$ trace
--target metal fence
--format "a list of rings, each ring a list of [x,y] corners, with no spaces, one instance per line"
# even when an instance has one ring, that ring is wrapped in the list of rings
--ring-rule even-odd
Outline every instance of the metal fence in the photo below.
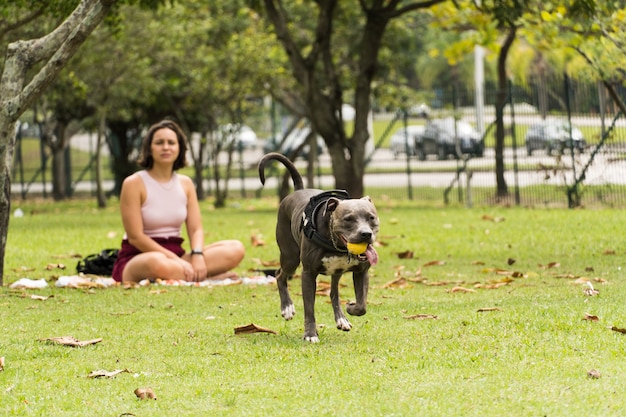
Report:
[[[417,107],[417,114],[409,110],[373,113],[374,146],[366,167],[364,182],[366,192],[384,193],[395,199],[474,205],[505,204],[527,206],[589,206],[626,207],[626,122],[602,88],[595,84],[574,83],[565,78],[529,82],[523,86],[510,85],[504,110],[505,142],[503,153],[503,175],[507,190],[507,196],[497,196],[496,187],[495,128],[494,130],[496,93],[495,88],[486,88],[483,100],[477,101],[473,89],[456,87],[432,91],[431,108]],[[397,130],[410,125],[423,126],[434,120],[446,118],[466,121],[482,134],[485,147],[483,156],[461,154],[459,158],[430,155],[421,160],[417,155],[402,153],[396,155],[389,147],[389,139]],[[32,136],[21,142],[13,166],[13,195],[25,198],[50,192],[50,165],[46,151]],[[572,147],[528,151],[526,139],[532,126],[545,120],[572,122],[567,136],[572,140],[575,128],[584,137],[585,145],[581,152]],[[93,137],[89,140],[73,139],[68,157],[71,162],[71,182],[67,185],[74,190],[94,193],[93,157],[94,153]],[[237,157],[240,175],[234,175],[233,184],[229,186],[233,199],[245,194],[254,195],[260,187],[253,168],[263,153],[263,143]],[[333,188],[332,177],[328,174],[317,177],[316,187]],[[331,167],[327,153],[321,153],[318,162],[319,167]],[[28,155],[41,162],[27,165]],[[244,168],[252,172],[245,179]],[[297,162],[303,168],[304,161]]]
[[[394,161],[404,163],[406,173],[401,187],[390,191],[392,197],[419,200],[439,199],[448,203],[454,202],[470,205],[506,204],[528,206],[599,206],[622,207],[626,205],[626,123],[602,87],[594,84],[574,83],[565,78],[539,82],[532,82],[525,86],[509,86],[504,113],[505,137],[503,157],[503,177],[508,191],[506,196],[497,197],[494,148],[495,142],[495,114],[496,90],[491,88],[479,103],[471,89],[452,88],[436,92],[436,107],[430,110],[426,118],[418,117],[409,110],[377,115],[373,122],[387,124],[383,134],[376,139],[379,147],[374,153],[385,153],[381,145],[399,129],[412,125],[425,125],[437,119],[451,118],[468,122],[481,133],[485,144],[484,156],[458,154],[456,159],[452,157],[443,159],[435,154],[424,159],[410,153],[401,153]],[[560,123],[567,136],[561,148],[553,142],[551,148],[534,149],[534,125],[547,123],[551,125]],[[368,172],[374,171],[377,167],[374,163]],[[577,143],[585,143],[579,150]]]

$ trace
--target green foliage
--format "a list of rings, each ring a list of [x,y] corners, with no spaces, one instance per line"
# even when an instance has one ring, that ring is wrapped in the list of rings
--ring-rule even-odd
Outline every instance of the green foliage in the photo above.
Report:
[[[280,316],[275,286],[239,286],[208,288],[158,288],[83,290],[49,288],[31,291],[0,290],[1,324],[0,356],[5,358],[0,384],[3,393],[0,413],[8,415],[74,415],[91,416],[132,414],[146,416],[176,415],[291,416],[299,410],[328,416],[354,414],[373,416],[410,415],[437,416],[566,415],[571,416],[618,415],[626,405],[620,376],[625,370],[623,336],[609,327],[626,328],[621,312],[626,290],[619,284],[623,273],[622,239],[613,232],[626,227],[622,210],[561,210],[428,208],[378,200],[381,228],[380,264],[373,269],[367,316],[350,318],[354,328],[348,333],[335,330],[327,297],[318,296],[316,308],[322,343],[313,346],[302,341],[302,300],[295,296],[296,319],[286,323]],[[9,283],[22,276],[36,278],[73,272],[75,258],[62,258],[72,253],[87,254],[119,243],[121,223],[117,209],[89,210],[93,201],[71,201],[62,204],[19,202],[26,215],[11,220],[7,253]],[[259,266],[257,260],[272,261],[279,256],[274,242],[275,199],[242,201],[241,207],[215,212],[203,206],[205,226],[209,239],[239,237],[249,251],[239,271],[242,275]],[[45,343],[39,339],[68,335],[84,340],[102,337],[102,343],[77,349]],[[275,330],[278,334],[233,335],[234,327],[253,323]],[[133,390],[151,386],[158,401],[138,401]],[[128,369],[114,378],[87,378],[93,370]],[[581,277],[590,279],[600,295],[584,296]],[[355,297],[348,276],[340,293],[345,301]],[[251,247],[250,230],[263,236],[266,246]],[[47,263],[66,263],[69,270],[45,270]],[[413,251],[414,258],[399,259],[398,252]],[[28,298],[32,294],[55,297],[42,301]],[[300,291],[297,277],[290,285],[294,294]],[[598,380],[587,376],[592,368],[601,373]],[[587,314],[598,317],[598,321],[584,320]],[[23,266],[35,270],[15,272]]]
[[[16,10],[21,10],[21,12],[25,12],[40,11],[51,16],[58,18],[64,17],[73,11],[80,2],[79,0],[2,0],[0,3],[0,12],[3,16],[11,18],[17,16]]]

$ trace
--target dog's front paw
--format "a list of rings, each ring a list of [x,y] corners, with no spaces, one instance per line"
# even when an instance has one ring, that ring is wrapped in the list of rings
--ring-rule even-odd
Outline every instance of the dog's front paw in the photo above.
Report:
[[[286,306],[281,309],[281,313],[282,317],[286,320],[290,320],[294,317],[295,313],[295,306],[292,304]]]
[[[350,302],[346,307],[346,310],[350,315],[355,316],[362,316],[362,315],[366,314],[366,310],[365,306],[358,305],[358,304],[354,302]]]
[[[319,337],[316,335],[312,336],[308,336],[306,335],[302,338],[306,341],[312,343],[319,343]]]
[[[350,322],[344,317],[342,318],[341,318],[336,321],[337,327],[339,329],[345,331],[350,331],[352,326]]]

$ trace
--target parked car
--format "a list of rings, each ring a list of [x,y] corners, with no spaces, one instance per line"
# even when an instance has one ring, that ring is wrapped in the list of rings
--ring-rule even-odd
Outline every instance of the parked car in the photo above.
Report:
[[[470,124],[464,121],[452,119],[452,117],[443,119],[433,119],[427,122],[423,134],[418,137],[415,145],[417,157],[421,160],[425,160],[428,155],[437,155],[438,159],[442,160],[446,159],[451,155],[456,158],[460,157],[457,151],[457,140],[460,153],[473,156],[482,157],[484,153],[484,143],[479,132],[474,129]]]
[[[271,138],[267,140],[264,146],[264,152],[279,152],[288,156],[300,146],[307,138],[311,130],[309,127],[304,127],[295,129],[283,140],[279,138]],[[321,137],[317,136],[316,140],[317,146],[317,154],[319,155],[323,152],[325,144]],[[302,149],[301,153],[296,156],[302,156],[303,158],[307,158],[310,150],[309,145],[305,145]]]
[[[429,118],[431,113],[431,110],[429,106],[424,103],[420,103],[422,104],[411,106],[408,110],[409,115],[425,118]]]
[[[244,124],[227,124],[219,127],[219,131],[218,133],[220,140],[223,140],[223,146],[229,146],[233,140],[235,144],[235,150],[242,149],[253,149],[257,146],[258,138],[253,129]]]
[[[418,136],[422,135],[424,131],[424,126],[420,125],[412,125],[405,128],[403,127],[397,129],[391,137],[390,142],[390,149],[392,152],[394,159],[397,159],[400,154],[408,153],[408,156],[415,156],[415,145]]]
[[[586,142],[582,133],[577,127],[571,125],[571,129],[568,121],[556,119],[557,120],[545,120],[539,123],[531,125],[527,131],[525,138],[526,147],[528,156],[532,155],[533,151],[540,149],[544,149],[549,156],[555,151],[559,154],[563,154],[563,151],[572,147],[577,151],[582,153],[586,147]]]

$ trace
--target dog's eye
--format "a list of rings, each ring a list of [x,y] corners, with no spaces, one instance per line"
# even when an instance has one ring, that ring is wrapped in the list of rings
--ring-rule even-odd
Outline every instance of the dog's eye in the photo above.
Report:
[[[352,215],[348,215],[343,218],[343,220],[346,222],[355,222],[355,217]]]

